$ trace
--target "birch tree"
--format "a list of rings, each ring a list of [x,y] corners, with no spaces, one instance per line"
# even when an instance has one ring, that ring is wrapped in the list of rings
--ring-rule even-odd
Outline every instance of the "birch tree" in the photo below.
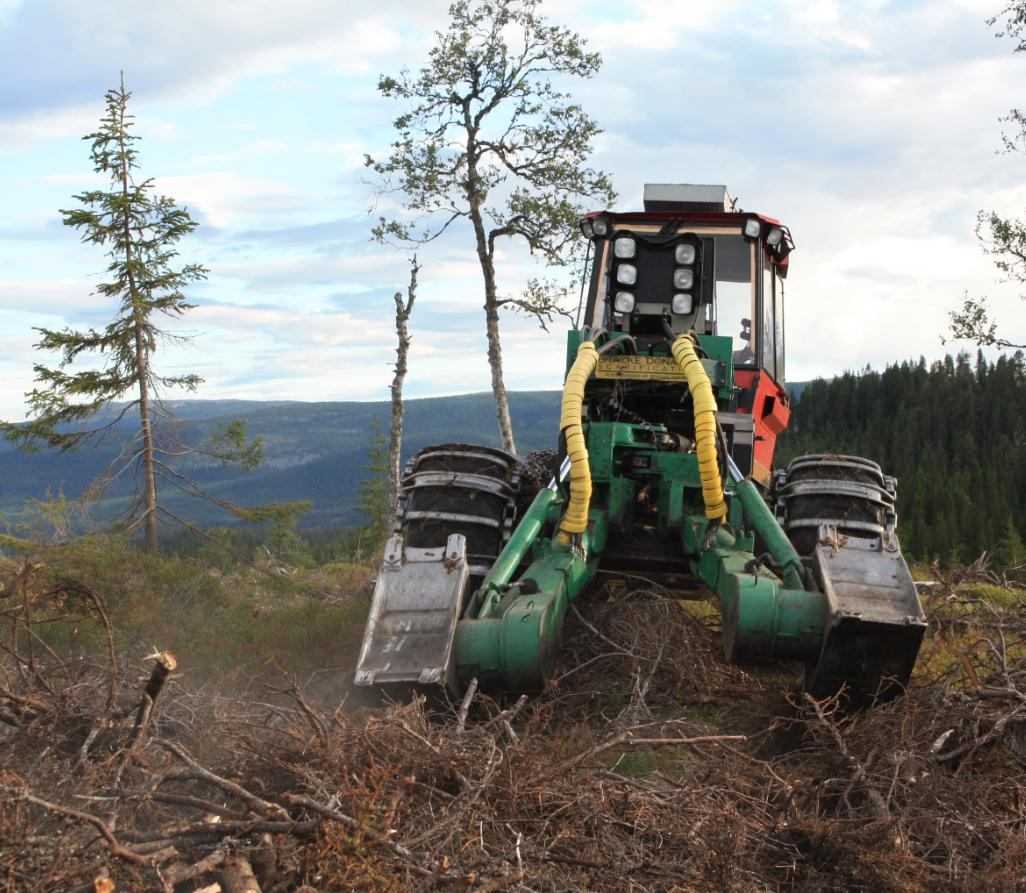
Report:
[[[401,470],[401,454],[404,418],[403,388],[408,369],[408,356],[411,340],[408,323],[415,303],[418,275],[420,268],[415,254],[410,263],[410,275],[405,297],[400,291],[394,294],[397,341],[397,360],[390,389],[391,399],[391,418],[389,448],[389,496],[391,507],[391,516],[394,521],[400,492]]]
[[[1005,281],[1026,283],[1026,218],[1009,217],[992,210],[979,212],[976,232],[982,243],[985,252],[993,258],[995,266]],[[966,293],[961,309],[949,313],[951,337],[971,339],[981,346],[992,346],[1002,349],[1025,349],[1026,344],[1014,342],[999,334],[997,322],[992,316],[986,298],[971,297]],[[1015,41],[1014,53],[1026,53],[1026,0],[1015,0],[1004,7],[999,14],[988,20],[988,25],[996,29],[996,36],[1000,38],[1009,37]],[[1026,113],[1021,109],[1013,109],[1001,120],[1012,128],[1002,133],[1002,152],[1012,154],[1026,154]]]
[[[559,310],[559,290],[535,279],[518,298],[502,294],[496,276],[496,249],[501,239],[520,239],[549,265],[566,266],[573,254],[580,216],[589,206],[608,207],[615,197],[607,175],[586,165],[599,125],[559,86],[574,78],[592,78],[601,65],[599,54],[587,51],[583,38],[565,27],[549,24],[540,13],[541,0],[458,0],[450,5],[448,30],[439,33],[425,65],[419,71],[381,77],[377,88],[384,97],[402,102],[404,110],[394,121],[397,137],[384,159],[367,158],[367,163],[379,176],[381,193],[399,191],[406,214],[402,219],[381,218],[373,233],[379,240],[418,244],[432,241],[454,227],[469,235],[482,273],[488,360],[499,428],[504,448],[515,452],[515,442],[504,380],[499,310],[504,306],[518,308],[543,322]]]

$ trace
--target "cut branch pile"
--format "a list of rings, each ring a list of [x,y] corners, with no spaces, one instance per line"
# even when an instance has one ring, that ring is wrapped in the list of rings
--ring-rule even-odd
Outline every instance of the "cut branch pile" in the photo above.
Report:
[[[967,614],[939,593],[931,648],[966,642],[964,654],[901,700],[855,716],[795,695],[794,669],[772,668],[758,676],[723,664],[708,624],[648,584],[619,581],[615,598],[581,605],[570,621],[560,679],[544,696],[499,703],[476,691],[463,705],[428,705],[425,701],[356,710],[316,701],[289,677],[232,697],[191,690],[168,651],[151,654],[146,675],[127,680],[109,650],[105,664],[62,660],[46,640],[44,619],[76,610],[105,618],[102,599],[79,584],[41,591],[27,566],[0,603],[6,624],[0,685],[0,888],[13,891],[139,891],[556,890],[1019,890],[1026,861],[1026,662],[1022,608]]]

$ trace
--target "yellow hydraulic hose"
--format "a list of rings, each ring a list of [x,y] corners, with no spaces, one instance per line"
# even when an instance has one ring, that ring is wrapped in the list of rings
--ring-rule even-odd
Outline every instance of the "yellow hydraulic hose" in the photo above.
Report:
[[[697,455],[706,517],[712,520],[725,518],[728,510],[725,500],[717,459],[717,429],[716,414],[717,406],[709,378],[696,352],[693,336],[685,335],[674,339],[671,352],[685,376],[693,399]]]
[[[575,361],[567,377],[564,388],[561,412],[560,429],[565,435],[567,454],[571,462],[570,475],[570,497],[566,512],[560,526],[563,535],[578,534],[586,532],[592,487],[588,455],[582,420],[582,407],[586,383],[596,367],[599,353],[592,341],[581,341]]]

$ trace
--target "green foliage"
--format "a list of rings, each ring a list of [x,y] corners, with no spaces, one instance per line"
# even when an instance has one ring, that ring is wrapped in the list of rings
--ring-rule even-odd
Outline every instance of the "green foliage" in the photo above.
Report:
[[[263,539],[264,547],[270,556],[278,561],[306,565],[312,563],[312,558],[296,531],[296,527],[299,521],[312,507],[312,500],[274,503],[252,508],[247,508],[236,506],[232,508],[233,514],[251,523],[266,524],[268,529]]]
[[[994,557],[999,567],[1006,568],[1021,567],[1026,561],[1026,548],[1019,530],[1009,514],[1003,534],[996,547]]]
[[[362,546],[366,554],[374,554],[384,543],[389,533],[389,524],[393,508],[390,495],[389,458],[389,449],[388,438],[384,433],[379,419],[375,419],[373,426],[372,444],[365,467],[368,477],[359,484],[359,504],[360,512],[366,520],[362,530]]]
[[[903,549],[911,558],[929,561],[937,558],[950,565],[973,561],[985,552],[1006,556],[1026,530],[1026,364],[1022,352],[989,362],[980,353],[973,364],[965,353],[929,365],[923,360],[890,365],[881,373],[869,369],[807,384],[794,409],[790,428],[781,439],[777,465],[806,452],[837,452],[863,455],[879,462],[887,473],[898,476],[898,518]]]
[[[234,464],[247,471],[252,470],[260,465],[266,457],[264,439],[260,437],[248,439],[246,422],[242,419],[237,418],[217,423],[217,428],[208,441],[203,452],[217,459],[222,466]]]
[[[460,219],[474,224],[477,254],[487,275],[493,275],[494,245],[499,237],[518,237],[549,264],[565,265],[580,244],[577,226],[584,208],[582,199],[605,208],[616,199],[607,175],[586,166],[594,138],[601,132],[596,122],[552,81],[593,77],[602,63],[599,54],[586,51],[584,39],[567,28],[549,24],[540,13],[541,0],[458,0],[449,7],[449,30],[439,33],[426,65],[416,74],[404,69],[396,76],[382,76],[377,87],[383,96],[403,102],[407,109],[393,121],[398,136],[385,159],[366,158],[366,162],[384,181],[383,189],[398,188],[404,195],[410,221],[381,219],[373,233],[380,241],[421,242],[435,239]],[[503,300],[542,319],[551,318],[553,293],[536,283],[520,298]]]
[[[63,488],[59,488],[57,494],[48,489],[42,499],[30,499],[25,501],[23,514],[15,527],[16,531],[29,539],[39,542],[59,543],[64,542],[71,538],[77,506],[70,502],[64,494]]]
[[[210,673],[248,674],[274,671],[276,663],[289,670],[298,671],[350,665],[355,660],[367,611],[366,569],[349,567],[325,571],[298,569],[283,575],[276,565],[245,563],[226,572],[199,560],[140,553],[127,540],[111,537],[85,537],[55,546],[33,546],[30,557],[44,565],[37,575],[40,593],[67,579],[84,583],[105,601],[114,626],[116,645],[121,654],[140,656],[157,648],[171,650],[179,659],[181,671],[196,684]],[[103,652],[104,632],[98,621],[72,618],[36,628],[45,641],[64,655],[94,656]],[[20,565],[0,559],[0,588]]]
[[[984,251],[994,259],[995,266],[1006,280],[1022,283],[1026,282],[1026,219],[1002,216],[993,211],[981,211],[978,216],[977,234],[984,246]],[[961,308],[949,313],[951,337],[958,339],[969,339],[981,346],[994,346],[1004,349],[1026,349],[1026,344],[1013,342],[999,335],[997,322],[992,316],[985,298],[974,298],[966,294]],[[1026,0],[1015,0],[1004,7],[999,14],[988,20],[989,25],[997,28],[997,37],[1010,37],[1016,41],[1015,53],[1026,52]],[[1001,120],[1014,126],[1013,132],[1002,134],[1003,151],[1008,152],[1026,152],[1026,115],[1019,109],[1013,109]]]
[[[312,505],[311,499],[301,501],[272,503],[252,508],[242,507],[236,507],[234,514],[251,523],[267,523],[273,527],[277,526],[286,528],[295,526],[303,515],[309,511]]]

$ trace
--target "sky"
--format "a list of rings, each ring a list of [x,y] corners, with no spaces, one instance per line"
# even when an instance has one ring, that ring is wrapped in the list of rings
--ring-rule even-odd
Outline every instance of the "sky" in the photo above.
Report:
[[[386,152],[401,106],[377,94],[378,76],[420,66],[447,20],[447,2],[319,0],[166,0],[158,5],[119,0],[0,0],[0,420],[24,419],[34,362],[54,360],[35,351],[36,328],[103,326],[113,310],[95,291],[108,259],[61,222],[60,209],[76,207],[73,195],[103,185],[81,137],[95,128],[121,69],[131,92],[142,175],[187,208],[200,225],[179,247],[183,261],[208,266],[211,276],[188,292],[195,306],[175,331],[193,336],[191,345],[163,345],[155,360],[162,375],[194,371],[206,380],[196,396],[210,399],[385,400],[395,358],[394,293],[407,285],[408,254],[371,241],[370,228],[396,197],[378,197],[362,159]],[[590,162],[611,175],[621,211],[639,210],[645,182],[725,183],[744,209],[782,219],[797,241],[786,289],[788,378],[797,381],[915,357],[943,357],[947,315],[965,294],[987,295],[1006,336],[1026,338],[1018,287],[1002,282],[973,232],[981,208],[1019,216],[1026,205],[1026,157],[999,154],[1002,114],[1024,103],[1026,60],[986,24],[1003,0],[723,0],[692,2],[547,0],[542,9],[551,21],[577,30],[604,59],[594,77],[566,85],[603,129]],[[467,232],[456,229],[421,250],[418,298],[410,325],[414,340],[405,394],[410,398],[488,390],[480,274]],[[564,368],[565,325],[546,331],[511,313],[502,319],[506,385],[515,390],[559,388]],[[542,270],[516,245],[504,245],[497,260],[500,288],[511,295]]]

